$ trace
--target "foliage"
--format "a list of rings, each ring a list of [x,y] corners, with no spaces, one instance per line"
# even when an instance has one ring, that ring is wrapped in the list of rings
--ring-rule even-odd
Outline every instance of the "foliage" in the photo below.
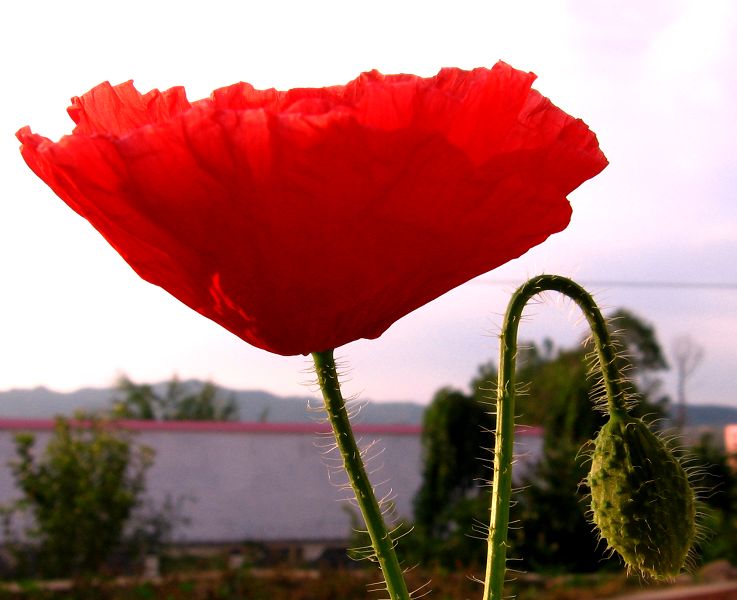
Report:
[[[547,339],[540,345],[530,344],[520,349],[517,359],[517,380],[521,389],[517,395],[516,414],[521,424],[542,426],[545,432],[542,457],[515,495],[511,518],[521,523],[510,531],[511,556],[523,560],[521,567],[542,570],[594,571],[602,566],[604,546],[599,545],[583,501],[588,490],[581,485],[587,470],[581,448],[593,438],[606,420],[603,412],[593,409],[601,394],[597,387],[598,376],[591,376],[590,353],[593,348],[586,341],[578,348],[558,349]],[[472,395],[450,390],[439,391],[428,409],[425,422],[423,482],[414,504],[419,540],[430,556],[449,566],[456,560],[483,556],[483,547],[473,536],[480,523],[488,523],[488,501],[477,482],[490,479],[489,461],[482,463],[478,457],[492,458],[483,449],[493,446],[493,416],[488,413],[497,377],[496,364],[488,363],[481,366],[471,384]],[[657,372],[668,367],[653,329],[629,311],[620,310],[612,315],[618,329],[613,336],[620,349],[619,359],[629,375],[628,394],[638,400],[632,411],[633,416],[649,415],[650,420],[664,416],[667,399],[660,395]],[[450,544],[452,551],[447,553],[442,549]]]
[[[601,397],[598,374],[591,374],[591,353],[594,347],[586,339],[579,348],[557,349],[551,340],[545,340],[541,346],[530,342],[518,352],[516,378],[523,393],[517,393],[516,414],[521,423],[543,426],[557,440],[562,434],[582,443],[594,437],[606,419],[602,412],[592,410],[592,402],[596,405]],[[665,416],[669,399],[660,393],[661,382],[657,375],[668,366],[653,328],[629,311],[620,308],[608,318],[617,328],[612,334],[613,341],[619,349],[617,360],[621,362],[620,370],[628,374],[627,393],[635,401],[630,414],[656,422]],[[476,398],[488,398],[489,390],[494,390],[496,383],[496,367],[492,362],[479,367],[477,375],[470,384]]]
[[[613,342],[619,350],[617,357],[620,371],[627,377],[626,385],[629,393],[636,402],[631,413],[634,417],[647,415],[650,420],[664,417],[670,399],[661,392],[662,382],[658,376],[660,372],[670,368],[656,335],[654,328],[629,310],[620,308],[608,317],[613,329],[612,334]],[[592,344],[586,343],[587,349],[593,349]]]
[[[592,348],[587,340],[580,348],[556,350],[552,342],[546,340],[541,349],[532,343],[519,358],[518,378],[531,393],[519,396],[517,412],[523,422],[542,426],[545,430],[542,457],[528,477],[522,482],[512,510],[512,517],[520,522],[520,527],[510,532],[510,541],[522,567],[537,570],[564,570],[576,572],[591,572],[615,563],[592,529],[587,506],[588,490],[584,482],[589,467],[586,457],[587,444],[596,434],[607,419],[602,411],[592,409],[592,401],[596,406],[600,393],[596,383],[598,376],[591,377],[589,354]],[[659,381],[654,373],[668,367],[653,329],[629,311],[619,309],[609,319],[618,327],[612,336],[620,350],[617,359],[623,363],[619,367],[631,377],[627,384],[629,396],[638,400],[631,409],[632,415],[658,419],[665,414],[667,399],[659,396]]]
[[[124,376],[117,382],[117,389],[120,396],[113,400],[113,414],[116,418],[150,420],[234,421],[238,416],[238,409],[233,397],[223,398],[217,386],[207,381],[199,390],[182,383],[176,376],[167,383],[163,392],[159,392],[155,387],[147,384],[137,384]]]
[[[579,446],[564,437],[556,444],[550,443],[545,445],[544,454],[513,497],[514,501],[511,511],[511,518],[518,525],[510,530],[509,540],[516,566],[538,572],[544,571],[563,572],[592,572],[600,569],[606,559],[603,553],[606,549],[592,532],[592,526],[583,503],[580,485],[587,472],[587,467],[579,454]]]
[[[703,435],[698,442],[688,450],[688,460],[693,472],[692,477],[695,486],[705,492],[701,494],[701,503],[722,512],[730,519],[737,518],[737,472],[734,468],[734,457],[730,457],[714,440],[711,435]]]
[[[728,559],[733,565],[737,565],[737,472],[734,467],[734,456],[730,457],[708,435],[702,437],[697,444],[688,450],[686,460],[692,472],[691,476],[692,482],[697,490],[703,516],[702,524],[704,528],[705,540],[701,548],[701,557],[704,562],[720,559]]]
[[[613,341],[618,344],[621,351],[618,358],[630,365],[635,372],[634,375],[642,375],[649,372],[655,372],[668,369],[668,364],[653,327],[629,310],[620,308],[607,318],[615,329],[612,333]]]
[[[38,569],[44,576],[63,576],[96,572],[120,543],[127,522],[139,502],[145,486],[145,473],[152,463],[152,451],[146,447],[134,445],[127,434],[110,422],[89,417],[82,421],[73,421],[63,418],[57,418],[52,436],[44,452],[38,455],[34,452],[36,439],[32,434],[19,434],[15,440],[17,459],[9,464],[17,485],[23,496],[14,508],[29,511],[34,524],[24,532],[34,546]]]
[[[445,537],[460,525],[454,515],[458,506],[478,491],[477,481],[489,479],[490,473],[488,464],[489,452],[483,448],[489,445],[489,432],[493,429],[494,421],[488,406],[456,390],[445,388],[438,392],[424,415],[422,441],[424,459],[422,484],[414,501],[416,525],[421,535]],[[485,454],[487,458],[486,464],[481,459]]]
[[[189,525],[192,520],[186,515],[185,505],[197,499],[187,495],[174,497],[168,493],[160,504],[149,498],[144,498],[136,510],[131,516],[124,540],[125,551],[133,557],[140,557],[150,554],[158,554],[167,544],[171,543],[174,531],[180,527]]]

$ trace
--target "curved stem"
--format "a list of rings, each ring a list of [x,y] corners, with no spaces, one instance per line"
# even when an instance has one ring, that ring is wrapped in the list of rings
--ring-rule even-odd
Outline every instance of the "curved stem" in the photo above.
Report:
[[[376,557],[383,574],[391,600],[409,600],[409,595],[399,562],[394,549],[394,543],[385,525],[381,511],[361,458],[361,454],[354,437],[342,395],[332,349],[328,351],[312,353],[314,363],[326,410],[343,463],[370,536]]]
[[[501,333],[496,415],[496,434],[494,456],[494,469],[487,559],[483,600],[501,600],[506,568],[506,549],[511,495],[515,401],[515,370],[518,328],[524,307],[531,298],[544,291],[556,291],[569,297],[581,308],[590,326],[603,378],[610,414],[626,414],[625,395],[620,383],[621,379],[615,360],[616,355],[603,317],[591,295],[570,279],[549,275],[542,275],[529,280],[515,292],[508,306]]]

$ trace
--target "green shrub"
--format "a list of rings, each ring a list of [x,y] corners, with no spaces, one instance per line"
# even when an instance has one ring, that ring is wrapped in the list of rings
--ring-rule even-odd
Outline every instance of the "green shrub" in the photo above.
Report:
[[[145,473],[152,463],[153,453],[149,448],[132,444],[129,434],[118,428],[113,422],[90,418],[72,421],[64,418],[57,418],[51,439],[43,452],[35,453],[35,436],[27,433],[17,435],[15,441],[17,458],[10,466],[22,498],[12,507],[11,513],[22,511],[29,513],[33,524],[24,531],[24,555],[33,557],[34,570],[43,576],[64,577],[97,572],[111,554],[120,544],[126,524],[139,502],[145,486]]]

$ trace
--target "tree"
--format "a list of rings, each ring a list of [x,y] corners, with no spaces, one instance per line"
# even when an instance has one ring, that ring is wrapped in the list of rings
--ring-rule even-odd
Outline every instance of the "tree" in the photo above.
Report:
[[[634,372],[629,376],[641,376],[649,372],[654,372],[668,369],[668,364],[653,327],[629,310],[621,308],[610,315],[608,319],[613,329],[612,334],[613,339],[622,351],[618,358],[627,363]]]
[[[551,341],[545,340],[541,345],[531,344],[520,348],[517,358],[517,379],[523,392],[517,395],[516,412],[519,423],[542,426],[545,431],[543,454],[540,462],[515,498],[517,504],[512,510],[513,517],[522,521],[522,528],[511,532],[510,541],[514,545],[513,554],[522,556],[527,567],[590,570],[597,568],[602,554],[596,552],[597,541],[586,515],[587,507],[581,502],[586,490],[577,488],[586,473],[580,448],[594,437],[605,421],[605,414],[593,408],[601,394],[596,385],[597,377],[590,374],[587,356],[593,348],[587,342],[576,348],[557,349]],[[448,389],[439,391],[426,413],[423,436],[425,455],[422,486],[415,500],[415,516],[418,532],[431,537],[454,536],[465,522],[465,534],[470,533],[470,522],[488,522],[488,500],[480,492],[478,481],[490,479],[490,472],[478,457],[492,457],[482,449],[493,446],[493,417],[488,414],[490,397],[496,386],[497,370],[493,362],[481,366],[471,384],[472,396]],[[622,351],[617,358],[633,378],[627,384],[628,395],[639,400],[632,410],[636,416],[664,417],[667,399],[659,395],[658,371],[667,367],[653,328],[628,311],[620,310],[613,315],[619,330],[613,335]],[[470,538],[465,547],[454,537],[454,556],[473,556]],[[482,427],[478,410],[485,415]]]
[[[156,390],[153,386],[146,384],[136,384],[124,375],[117,384],[118,397],[113,400],[113,414],[116,418],[150,420],[232,421],[237,419],[238,409],[233,397],[222,398],[218,388],[213,383],[207,382],[198,388],[182,383],[176,376],[167,383],[163,393]]]
[[[152,451],[146,447],[133,445],[128,434],[111,422],[86,417],[80,421],[57,418],[51,439],[45,449],[38,457],[34,451],[35,437],[31,434],[19,434],[15,440],[17,460],[10,464],[17,486],[24,495],[15,508],[30,511],[34,524],[25,533],[34,543],[40,570],[46,576],[65,576],[96,572],[121,542],[125,526],[140,500],[145,487],[145,475],[153,460]]]
[[[554,441],[546,436],[543,455],[513,496],[511,519],[520,525],[510,530],[509,541],[517,567],[538,571],[590,572],[601,569],[609,554],[604,544],[600,544],[594,534],[580,486],[587,473],[587,466],[580,452],[580,445],[565,436]]]
[[[677,380],[677,393],[678,411],[676,421],[676,426],[681,430],[686,424],[686,383],[703,359],[703,348],[696,343],[690,336],[680,336],[674,342],[672,348],[676,370]]]
[[[653,409],[652,418],[666,416],[669,398],[661,393],[662,381],[658,375],[661,371],[668,370],[669,365],[653,327],[629,310],[620,308],[609,316],[612,332],[612,339],[619,351],[617,356],[620,372],[627,377],[627,390],[631,397],[636,399],[638,403]],[[593,350],[593,345],[589,343],[586,350]]]
[[[698,443],[686,452],[686,462],[691,472],[691,481],[697,491],[700,502],[700,511],[702,515],[702,526],[705,534],[704,541],[700,544],[702,557],[705,562],[721,559],[727,559],[733,564],[737,564],[737,473],[730,462],[736,456],[729,456],[708,434],[701,437]]]
[[[453,517],[454,509],[471,495],[478,495],[478,481],[490,479],[489,460],[492,456],[488,449],[493,443],[490,432],[494,424],[494,420],[489,411],[489,407],[457,390],[445,388],[437,393],[424,415],[422,436],[423,456],[423,482],[414,501],[416,525],[421,534],[432,537],[446,537],[456,524]]]
[[[590,374],[587,356],[594,348],[587,341],[580,348],[555,350],[549,341],[542,351],[533,344],[522,357],[519,379],[528,383],[531,393],[520,400],[520,412],[534,414],[545,431],[542,457],[515,497],[514,518],[521,521],[522,527],[513,531],[510,540],[525,567],[538,570],[559,569],[581,572],[599,570],[608,558],[605,546],[599,543],[587,516],[586,490],[582,483],[587,471],[585,447],[606,421],[604,412],[592,409],[602,398],[596,385],[597,375]],[[655,419],[665,415],[667,399],[659,395],[660,381],[656,373],[668,367],[653,328],[629,311],[621,309],[609,317],[616,330],[611,334],[619,350],[617,358],[621,371],[629,375],[625,384],[628,395],[637,401],[630,409],[633,415]]]
[[[592,343],[585,339],[578,348],[556,348],[552,341],[545,339],[540,346],[534,343],[522,344],[518,353],[516,375],[520,390],[526,392],[517,394],[516,414],[521,423],[540,426],[555,432],[556,437],[562,433],[570,434],[570,438],[581,443],[594,437],[604,421],[604,415],[591,409],[601,398],[601,390],[597,388],[598,375],[590,375],[590,357],[593,347]],[[613,325],[612,338],[619,350],[617,357],[621,371],[629,375],[626,384],[628,395],[637,401],[633,408],[633,414],[655,420],[665,416],[668,398],[660,393],[659,372],[669,368],[653,328],[633,313],[624,309],[618,309],[608,319]],[[496,366],[489,363],[482,366],[471,384],[476,398],[488,397],[488,390],[496,388]]]

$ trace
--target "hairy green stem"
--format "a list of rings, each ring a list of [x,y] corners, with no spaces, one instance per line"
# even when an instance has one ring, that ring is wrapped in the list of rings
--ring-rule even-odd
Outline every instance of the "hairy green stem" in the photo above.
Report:
[[[518,326],[525,306],[531,298],[545,291],[556,291],[569,297],[581,308],[590,326],[603,379],[610,414],[626,414],[625,394],[621,386],[621,379],[615,360],[616,356],[604,318],[590,294],[573,281],[559,276],[543,275],[529,280],[515,292],[508,306],[501,333],[496,415],[496,431],[490,525],[488,537],[488,548],[483,600],[501,600],[506,570],[506,554],[511,494],[515,404],[515,370]]]
[[[391,600],[409,600],[409,595],[400,565],[394,550],[394,543],[385,525],[380,507],[368,478],[362,459],[361,454],[354,437],[342,395],[332,350],[312,354],[327,413],[343,463],[370,536],[375,555],[383,574]]]

